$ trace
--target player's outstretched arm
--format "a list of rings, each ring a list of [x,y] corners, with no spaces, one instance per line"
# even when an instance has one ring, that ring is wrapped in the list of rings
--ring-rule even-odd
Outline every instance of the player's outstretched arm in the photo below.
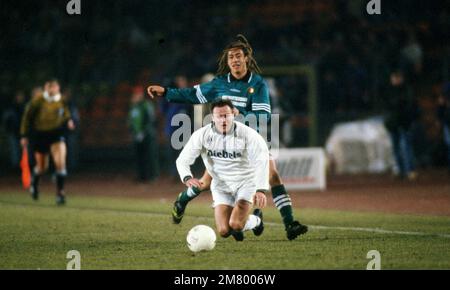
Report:
[[[194,88],[182,88],[180,89],[167,87],[167,88],[157,85],[152,85],[147,88],[148,95],[153,99],[157,97],[165,97],[168,102],[179,103],[197,104],[202,103],[197,96],[197,90]]]
[[[147,88],[147,92],[151,98],[160,97],[164,97],[168,102],[179,103],[196,104],[200,104],[207,103],[213,100],[217,97],[216,91],[214,88],[214,81],[203,83],[203,84],[188,88],[178,88],[164,87],[157,85],[152,85]]]

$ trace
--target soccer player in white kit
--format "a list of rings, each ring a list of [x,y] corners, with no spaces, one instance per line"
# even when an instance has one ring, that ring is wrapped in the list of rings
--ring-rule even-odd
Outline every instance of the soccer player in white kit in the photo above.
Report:
[[[262,234],[264,227],[261,208],[265,207],[267,202],[265,193],[269,190],[269,151],[264,139],[253,129],[234,120],[233,104],[228,100],[219,100],[211,103],[212,123],[194,132],[177,159],[176,164],[181,179],[185,185],[189,187],[188,191],[195,187],[199,188],[201,184],[199,180],[193,177],[190,167],[200,154],[206,169],[212,178],[211,188],[217,231],[223,237],[233,236],[238,242],[244,239],[243,231],[252,230],[257,237]],[[252,214],[250,214],[252,203],[257,207]]]

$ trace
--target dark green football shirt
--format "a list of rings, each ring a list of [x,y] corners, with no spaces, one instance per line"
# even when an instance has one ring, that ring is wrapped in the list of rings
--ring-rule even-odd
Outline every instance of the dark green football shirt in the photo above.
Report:
[[[179,89],[171,88],[166,88],[165,98],[170,102],[182,103],[199,104],[209,103],[214,101],[218,98],[231,100],[233,104],[239,111],[242,115],[246,116],[250,114],[255,114],[257,118],[261,114],[265,115],[270,119],[271,108],[269,94],[269,90],[267,85],[263,78],[258,74],[249,72],[244,78],[237,80],[229,73],[225,75],[216,76],[212,81],[195,86],[192,88],[183,88]]]

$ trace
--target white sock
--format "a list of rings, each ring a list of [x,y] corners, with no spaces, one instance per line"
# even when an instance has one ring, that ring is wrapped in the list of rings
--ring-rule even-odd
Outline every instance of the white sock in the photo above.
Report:
[[[197,195],[199,195],[192,189],[194,188],[190,187],[187,189],[187,193],[188,197],[193,197]]]
[[[260,225],[261,221],[261,219],[257,216],[253,215],[249,215],[249,216],[245,225],[243,231],[246,231],[251,230]]]

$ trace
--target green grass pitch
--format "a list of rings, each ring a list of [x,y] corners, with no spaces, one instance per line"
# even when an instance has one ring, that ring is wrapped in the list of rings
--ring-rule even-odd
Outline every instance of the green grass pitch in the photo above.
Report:
[[[65,269],[68,262],[66,255],[69,250],[76,250],[81,253],[81,269],[361,269],[365,269],[369,260],[366,256],[371,249],[381,252],[381,269],[450,269],[450,217],[438,217],[351,212],[311,209],[295,210],[301,221],[311,226],[309,233],[295,241],[287,241],[277,210],[272,207],[265,209],[266,228],[263,235],[257,238],[247,231],[245,241],[239,244],[231,238],[218,240],[214,250],[193,255],[186,246],[185,237],[190,228],[198,224],[205,224],[214,227],[212,210],[208,204],[192,201],[181,225],[172,225],[170,216],[171,206],[169,201],[146,199],[76,196],[69,196],[67,207],[57,208],[52,195],[44,195],[39,202],[34,202],[24,193],[0,193],[0,269]]]

